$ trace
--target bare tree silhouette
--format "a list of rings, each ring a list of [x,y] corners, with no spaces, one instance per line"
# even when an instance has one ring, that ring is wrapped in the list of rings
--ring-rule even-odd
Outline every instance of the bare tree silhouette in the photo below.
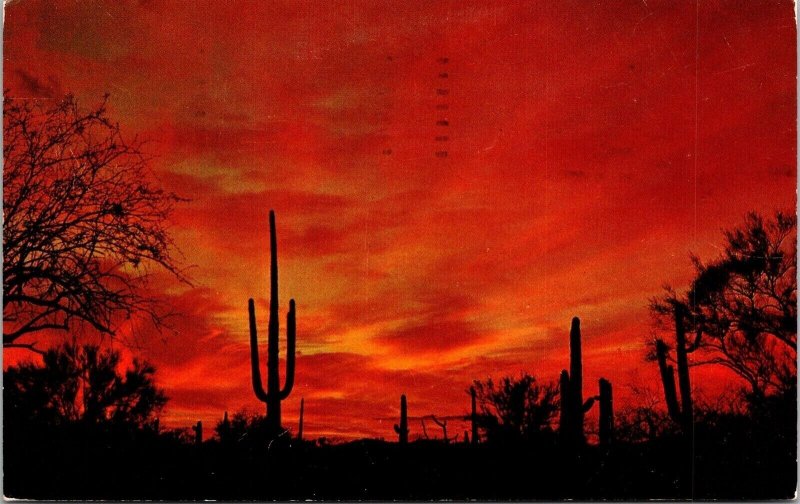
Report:
[[[73,330],[85,323],[102,333],[113,335],[115,317],[145,314],[159,326],[166,315],[153,298],[142,294],[151,267],[159,266],[183,281],[187,281],[174,258],[176,252],[166,222],[179,198],[154,186],[138,142],[127,143],[122,137],[119,126],[106,116],[106,101],[90,111],[81,110],[72,95],[55,104],[6,98],[4,102],[3,237],[4,256],[3,271],[3,343],[5,347],[23,347],[36,351],[35,344],[18,341],[22,336],[44,330]]]

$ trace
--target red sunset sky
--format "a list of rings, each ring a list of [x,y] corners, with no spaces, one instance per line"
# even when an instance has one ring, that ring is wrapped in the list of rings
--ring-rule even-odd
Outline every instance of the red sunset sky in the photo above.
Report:
[[[162,339],[145,327],[131,328],[170,399],[162,423],[183,428],[200,419],[212,426],[225,410],[263,411],[250,388],[246,303],[249,296],[258,299],[261,327],[267,327],[268,209],[277,214],[282,319],[292,296],[298,301],[298,357],[295,390],[284,404],[284,424],[295,428],[300,397],[306,401],[306,432],[311,436],[394,438],[391,419],[398,415],[400,393],[408,394],[410,416],[466,414],[470,381],[528,371],[549,382],[567,365],[570,317],[582,317],[585,389],[593,390],[600,375],[613,381],[618,409],[631,402],[630,385],[649,385],[660,394],[654,364],[644,362],[644,343],[652,331],[646,303],[667,283],[684,287],[691,278],[690,251],[711,259],[722,244],[721,230],[739,224],[748,210],[794,209],[796,200],[796,27],[792,2],[764,1],[454,2],[60,1],[18,0],[5,7],[4,86],[14,98],[56,99],[71,91],[88,107],[110,92],[110,112],[127,136],[145,139],[153,170],[164,187],[190,199],[174,214],[173,233],[194,281],[191,287],[157,275],[153,286],[180,315]],[[698,370],[694,385],[710,392],[728,385],[731,378]],[[23,351],[5,351],[6,362],[29,357]],[[411,423],[411,437],[421,434],[418,423]],[[447,158],[434,155],[447,143]]]

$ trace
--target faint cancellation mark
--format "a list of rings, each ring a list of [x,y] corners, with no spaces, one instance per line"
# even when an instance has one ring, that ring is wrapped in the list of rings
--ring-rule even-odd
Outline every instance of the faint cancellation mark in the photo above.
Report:
[[[448,98],[450,94],[448,65],[450,61],[448,57],[437,57],[438,68],[437,71],[438,84],[436,88],[436,103],[435,108],[437,112],[437,118],[436,122],[437,132],[434,139],[437,144],[437,148],[434,155],[439,158],[448,158],[448,143],[450,139],[449,132],[450,121],[445,112],[449,110],[449,105]]]

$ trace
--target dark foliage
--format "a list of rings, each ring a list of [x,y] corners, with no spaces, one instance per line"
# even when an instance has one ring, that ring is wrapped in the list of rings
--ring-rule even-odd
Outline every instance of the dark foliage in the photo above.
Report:
[[[519,378],[505,377],[496,384],[491,378],[484,382],[475,381],[473,385],[478,405],[481,412],[478,416],[479,425],[488,441],[502,443],[540,440],[553,434],[552,423],[558,410],[557,389],[553,384],[540,385],[534,376],[524,373]]]
[[[103,350],[93,345],[65,344],[57,348],[46,351],[43,356],[43,365],[26,362],[8,368],[4,373],[4,422],[13,424],[40,423],[46,425],[61,425],[75,423],[97,426],[115,425],[127,428],[140,429],[150,425],[167,400],[162,390],[156,387],[153,380],[154,368],[146,362],[134,359],[133,367],[120,372],[120,353],[113,350]]]
[[[48,498],[275,500],[304,499],[350,500],[507,499],[523,500],[598,499],[749,499],[790,498],[794,493],[796,476],[793,398],[775,398],[768,406],[771,424],[760,423],[745,415],[698,411],[695,444],[686,443],[684,438],[666,433],[648,442],[634,443],[617,442],[609,451],[589,444],[568,455],[555,444],[448,444],[422,440],[403,445],[366,439],[341,445],[283,444],[239,441],[231,445],[213,440],[194,447],[190,436],[183,440],[173,432],[157,435],[151,431],[130,431],[124,436],[93,436],[65,428],[51,429],[47,435],[7,435],[5,485],[7,496]],[[247,420],[241,424],[259,430],[259,423]]]

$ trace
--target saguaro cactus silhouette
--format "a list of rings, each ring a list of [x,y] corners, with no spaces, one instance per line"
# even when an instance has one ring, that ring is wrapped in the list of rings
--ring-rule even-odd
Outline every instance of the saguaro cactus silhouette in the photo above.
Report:
[[[407,400],[404,394],[401,397],[400,420],[399,425],[395,424],[394,427],[395,432],[399,435],[399,444],[407,444],[408,440],[408,433],[407,410]]]
[[[560,378],[560,399],[561,403],[560,432],[563,442],[570,444],[579,445],[585,442],[583,427],[584,413],[590,409],[595,401],[594,397],[588,399],[584,403],[582,393],[582,363],[580,321],[578,317],[573,317],[570,332],[570,371],[562,370]]]
[[[294,384],[296,327],[295,304],[294,299],[290,300],[289,310],[287,316],[287,341],[286,374],[284,386],[280,388],[279,365],[279,320],[277,246],[275,220],[274,211],[270,210],[269,216],[270,232],[270,309],[268,327],[267,369],[267,391],[263,388],[259,363],[258,343],[254,299],[249,299],[248,303],[250,334],[252,385],[258,399],[266,404],[266,425],[270,435],[275,435],[281,431],[281,402],[288,397],[292,390]]]

